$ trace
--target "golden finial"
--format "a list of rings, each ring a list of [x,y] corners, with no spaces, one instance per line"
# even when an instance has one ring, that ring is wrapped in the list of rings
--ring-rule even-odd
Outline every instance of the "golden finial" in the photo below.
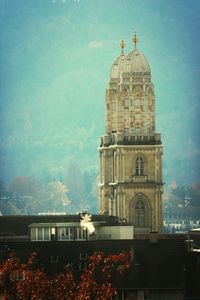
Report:
[[[126,45],[125,44],[124,40],[121,40],[120,46],[122,50],[121,49],[121,54],[124,54],[124,49]]]
[[[139,40],[135,31],[133,38],[134,48],[136,48],[136,46]]]

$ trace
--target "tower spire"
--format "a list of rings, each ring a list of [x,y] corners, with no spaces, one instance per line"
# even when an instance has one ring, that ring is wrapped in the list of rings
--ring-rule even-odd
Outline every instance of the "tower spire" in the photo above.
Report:
[[[124,40],[122,39],[120,44],[121,50],[121,55],[124,55],[124,49],[126,45],[125,44]]]
[[[136,49],[137,48],[137,44],[139,40],[135,31],[133,38],[134,48]]]

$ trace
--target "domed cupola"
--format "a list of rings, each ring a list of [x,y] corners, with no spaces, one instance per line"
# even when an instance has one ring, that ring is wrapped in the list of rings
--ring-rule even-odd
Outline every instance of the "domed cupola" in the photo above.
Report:
[[[136,79],[138,79],[138,81],[144,81],[148,82],[150,81],[151,73],[150,67],[148,62],[146,58],[141,51],[139,51],[137,47],[138,39],[136,35],[137,34],[134,34],[133,41],[134,45],[134,49],[127,55],[125,60],[124,63],[123,74],[125,77],[129,76],[133,78],[133,81],[137,81]]]
[[[121,49],[121,53],[119,57],[117,57],[117,58],[113,64],[111,69],[110,76],[110,82],[117,82],[119,80],[124,69],[124,64],[125,58],[124,49],[125,45],[124,40],[122,40],[120,45]]]
[[[136,48],[134,50],[127,55],[125,65],[125,69],[124,71],[132,73],[135,72],[142,72],[142,73],[146,72],[150,73],[150,67],[148,62],[145,56]]]

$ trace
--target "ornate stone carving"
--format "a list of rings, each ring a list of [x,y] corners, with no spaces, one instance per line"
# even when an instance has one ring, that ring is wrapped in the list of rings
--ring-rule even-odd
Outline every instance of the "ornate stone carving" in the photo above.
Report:
[[[142,97],[143,95],[143,90],[141,86],[140,85],[136,85],[133,89],[133,93],[135,97]]]

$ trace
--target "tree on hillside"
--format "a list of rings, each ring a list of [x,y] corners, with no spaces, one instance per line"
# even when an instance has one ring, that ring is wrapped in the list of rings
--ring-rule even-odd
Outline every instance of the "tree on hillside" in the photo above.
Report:
[[[165,195],[164,202],[164,206],[165,212],[173,212],[174,209],[179,208],[186,209],[189,207],[200,207],[200,184],[198,181],[196,184],[190,185],[177,186],[177,185],[170,186],[170,188],[165,192],[164,197]]]
[[[76,208],[77,208],[84,205],[86,202],[86,192],[85,181],[82,173],[77,163],[73,162],[74,163],[71,163],[68,169],[66,178],[66,182],[69,189],[69,196],[72,202]]]
[[[8,195],[8,193],[4,180],[0,179],[0,197],[2,198],[3,197],[7,197]]]
[[[196,191],[199,196],[200,196],[200,181],[199,181],[193,185],[193,187]]]
[[[42,188],[39,182],[35,179],[31,177],[27,176],[18,176],[11,182],[9,192],[10,190],[11,197],[10,201],[15,204],[18,209],[22,211],[20,213],[31,214],[37,213],[37,207],[39,202],[41,198],[40,197],[42,193]]]
[[[41,190],[41,186],[34,178],[27,176],[19,176],[15,178],[14,179],[10,185],[10,189],[9,189],[11,193],[15,193],[20,196],[29,196],[33,197],[38,196]]]
[[[89,187],[87,197],[87,204],[88,202],[89,211],[93,213],[98,213],[99,211],[99,176],[92,175],[90,185]]]
[[[194,206],[200,207],[200,197],[199,184],[197,183],[193,185],[189,185],[179,186],[175,189],[174,189],[172,193],[173,195],[174,196],[178,198],[178,205],[184,207],[191,206],[196,207]]]
[[[54,207],[60,207],[68,205],[70,202],[70,201],[67,195],[68,191],[68,190],[67,186],[63,183],[59,181],[50,181],[47,186],[47,190],[49,202],[50,205]]]

